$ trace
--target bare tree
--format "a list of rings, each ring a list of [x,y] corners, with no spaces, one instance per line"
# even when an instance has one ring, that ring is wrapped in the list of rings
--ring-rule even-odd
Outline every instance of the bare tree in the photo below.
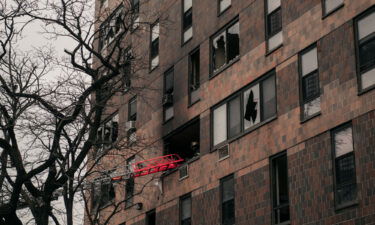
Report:
[[[93,6],[94,2],[90,0],[56,0],[48,1],[26,0],[5,0],[0,3],[0,20],[2,28],[0,32],[0,151],[1,159],[0,186],[2,195],[0,205],[0,224],[23,224],[16,212],[21,207],[29,207],[36,224],[43,225],[53,220],[56,224],[60,224],[53,206],[53,202],[59,190],[63,190],[66,224],[73,224],[73,207],[77,193],[81,193],[91,224],[97,224],[98,210],[94,211],[89,207],[90,195],[85,190],[88,186],[88,181],[102,175],[101,158],[116,155],[124,159],[147,145],[147,140],[137,140],[137,144],[132,143],[124,134],[104,133],[103,120],[117,110],[114,99],[125,91],[138,92],[146,87],[133,87],[129,81],[133,79],[142,79],[138,72],[148,67],[148,62],[144,54],[137,50],[137,45],[129,45],[128,39],[135,24],[134,9],[129,1],[123,1],[115,16],[104,11],[94,18]],[[68,38],[72,44],[65,49],[66,60],[59,59],[51,47],[36,48],[29,52],[18,49],[16,44],[24,27],[36,21],[44,25],[43,34],[50,39]],[[106,224],[125,202],[112,202],[112,211],[104,222]],[[138,24],[140,30],[147,27],[149,23],[146,18]],[[100,26],[107,18],[111,20],[106,26]],[[129,149],[125,153],[118,149]],[[56,68],[60,68],[57,75]]]

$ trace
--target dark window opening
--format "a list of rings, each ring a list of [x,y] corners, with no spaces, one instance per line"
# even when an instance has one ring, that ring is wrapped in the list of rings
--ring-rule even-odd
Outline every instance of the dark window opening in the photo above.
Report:
[[[268,21],[267,25],[268,31],[268,36],[271,37],[276,34],[282,30],[282,21],[281,12],[281,8],[278,8],[278,9],[274,11],[270,14],[269,13],[267,22]]]
[[[146,213],[146,225],[156,225],[156,214],[155,210],[152,210]]]
[[[130,178],[126,180],[125,189],[125,208],[132,206],[133,204],[134,195],[135,185],[134,177],[130,177]],[[132,166],[135,162],[135,156],[133,156],[126,160],[126,162],[128,171],[132,172]]]
[[[158,57],[159,51],[159,38],[155,39],[153,42],[152,40],[151,47],[151,57],[152,59],[156,57],[157,55]]]
[[[98,128],[97,133],[97,137],[96,141],[98,149],[102,149],[103,147],[106,149],[112,147],[112,144],[117,141],[118,137],[118,133],[119,119],[118,114],[117,114],[108,119]]]
[[[192,205],[191,200],[191,195],[189,194],[180,198],[180,213],[181,219],[180,224],[183,225],[191,225],[191,209]]]
[[[164,92],[162,101],[163,107],[163,109],[164,121],[168,121],[169,119],[173,118],[174,114],[174,110],[173,105],[174,101],[173,97],[174,91],[174,70],[175,69],[171,68],[164,74],[164,88],[163,92]]]
[[[164,140],[165,154],[177,154],[183,158],[185,162],[199,155],[200,139],[200,120],[198,119],[189,124],[182,128],[177,130],[175,134],[173,134],[169,137]]]
[[[224,65],[228,64],[239,56],[239,21],[231,24],[222,32],[212,39],[212,58],[213,72],[220,70]]]
[[[124,31],[125,27],[124,21],[124,17],[123,6],[121,5],[100,25],[99,32],[99,50],[101,50],[106,46],[111,43],[120,32]]]
[[[288,222],[290,219],[289,198],[288,191],[288,172],[287,157],[286,153],[283,154],[272,159],[271,163],[271,167],[272,175],[271,174],[272,182],[272,200],[273,204],[272,217],[273,224],[289,224]]]
[[[183,30],[185,31],[192,26],[192,8],[191,8],[184,13],[183,22]]]
[[[360,70],[362,72],[364,72],[370,69],[375,67],[375,34],[373,38],[362,43],[360,43],[359,48],[359,52]]]
[[[108,205],[115,197],[115,192],[114,187],[112,183],[94,183],[93,190],[92,189],[93,194],[93,198],[92,205],[93,209],[97,208],[101,208]]]
[[[200,78],[200,53],[199,49],[193,52],[190,56],[190,67],[189,86],[190,100],[190,104],[195,102],[199,100],[199,96]]]
[[[303,77],[302,79],[302,83],[303,97],[304,101],[307,102],[312,100],[320,96],[319,86],[319,82],[318,75],[317,71]]]
[[[221,194],[221,213],[222,211],[221,217],[222,225],[233,225],[235,222],[235,210],[234,193],[235,195],[234,188],[234,179],[233,174],[229,176],[224,178],[220,180]]]

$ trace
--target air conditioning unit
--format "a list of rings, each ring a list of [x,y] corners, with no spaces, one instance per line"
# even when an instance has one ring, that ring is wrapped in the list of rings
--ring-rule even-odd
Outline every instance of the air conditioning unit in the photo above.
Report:
[[[187,164],[185,165],[184,165],[179,168],[179,178],[180,180],[188,177],[188,164]]]
[[[173,104],[173,94],[165,94],[163,97],[162,102],[163,106],[168,106],[172,104]]]
[[[136,121],[127,121],[126,124],[126,130],[129,131],[134,131],[136,128],[135,124],[136,126]]]
[[[223,160],[229,157],[229,146],[228,144],[223,146],[217,150],[219,159],[219,161]]]

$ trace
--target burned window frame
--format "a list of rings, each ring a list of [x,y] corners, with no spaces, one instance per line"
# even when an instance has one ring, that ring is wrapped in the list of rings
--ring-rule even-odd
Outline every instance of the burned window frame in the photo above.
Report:
[[[337,6],[333,8],[329,11],[327,11],[326,6],[326,4],[327,0],[322,0],[322,14],[323,18],[324,18],[334,13],[340,9],[345,6],[344,0],[342,0],[342,3],[337,5]]]
[[[360,56],[360,46],[363,45],[370,43],[375,42],[375,31],[374,31],[361,39],[359,37],[359,24],[358,24],[360,20],[365,18],[370,15],[375,13],[375,6],[373,6],[366,10],[355,18],[354,19],[354,27],[355,39],[356,61],[357,80],[358,86],[358,94],[362,94],[374,89],[375,89],[375,83],[365,88],[363,88],[362,81],[362,75],[372,70],[375,70],[375,60],[373,60],[372,64],[364,69],[361,69]]]
[[[230,174],[230,175],[224,177],[220,179],[220,210],[221,224],[224,225],[234,225],[235,223],[235,214],[236,216],[235,209],[235,183],[234,174]],[[227,200],[224,201],[224,183],[227,182],[231,182],[230,188],[232,189],[233,195],[232,197],[231,195],[231,199]],[[227,210],[226,205],[230,204],[228,205],[232,204],[233,205],[231,210],[233,211],[233,216],[232,221],[226,221],[227,218],[225,218],[226,213],[224,211],[226,208]]]
[[[272,216],[271,220],[273,225],[285,225],[290,224],[291,219],[290,216],[290,202],[289,183],[288,162],[288,160],[287,151],[283,151],[275,155],[270,157],[270,183],[271,205],[271,211],[272,209],[271,216]],[[275,206],[274,198],[280,198],[279,193],[279,188],[275,182],[279,182],[278,181],[275,174],[278,167],[275,166],[278,160],[280,160],[281,159],[285,157],[286,163],[286,170],[287,174],[286,178],[287,190],[287,202],[282,205],[279,205],[281,204],[277,202]],[[284,208],[288,206],[289,220],[281,223],[276,223],[275,218],[275,210],[281,210],[279,209]]]
[[[152,24],[150,26],[150,48],[149,46],[150,51],[149,58],[150,56],[149,63],[150,72],[154,70],[159,66],[160,62],[160,25],[159,20],[157,20]],[[157,36],[155,39],[156,40],[153,40],[153,36],[154,30],[153,32],[154,27],[158,27]],[[153,65],[153,60],[155,59],[158,58],[157,60],[157,64],[155,65]],[[154,44],[156,47],[155,52],[156,50],[155,56],[153,52],[153,48]]]
[[[103,150],[105,150],[110,149],[115,142],[118,141],[119,137],[119,114],[120,113],[116,112],[104,120],[103,121],[99,127],[97,131],[97,135],[96,142],[100,142],[96,144],[97,150],[98,151],[97,156],[100,156],[100,152]],[[111,123],[110,128],[111,129],[109,139],[111,140],[107,143],[105,143],[105,130],[107,123]],[[116,131],[112,130],[115,128],[111,126],[116,122],[117,122],[117,127]],[[116,135],[116,139],[113,139],[113,133],[117,134]],[[101,137],[99,134],[99,130],[101,130]]]
[[[135,187],[135,180],[133,176],[131,176],[126,180],[125,189],[125,208],[129,208],[129,207],[133,206],[134,199],[135,193],[134,195]],[[135,162],[135,155],[134,155],[130,157],[126,160],[126,162],[127,170],[131,170],[129,171],[126,172],[133,172],[132,170],[132,166]]]
[[[240,28],[239,17],[237,16],[219,30],[213,35],[211,36],[210,41],[210,76],[209,74],[210,79],[214,77],[220,73],[224,70],[232,65],[239,60],[241,53],[240,54],[241,49]],[[219,68],[215,69],[214,44],[214,40],[218,37],[222,35],[223,33],[225,36],[225,55],[224,64],[219,67]],[[233,58],[229,60],[228,58],[229,50],[228,34],[228,30],[233,27],[236,26],[237,23],[239,29],[238,32],[238,54]]]
[[[273,68],[272,70],[259,77],[259,78],[242,88],[238,91],[212,107],[211,108],[211,152],[229,143],[245,134],[251,132],[276,118],[277,118],[277,99],[276,72]],[[244,120],[245,110],[244,93],[259,84],[259,99],[257,103],[259,103],[259,122],[254,123],[246,128]],[[215,110],[219,108],[224,105],[226,105],[226,113],[225,111],[226,119],[226,136],[225,140],[215,144],[214,141],[215,135],[214,124],[215,120],[214,115]],[[229,125],[230,125],[229,121],[230,117],[229,108],[229,102],[237,98],[240,98],[240,116],[241,114],[240,123],[241,128],[240,132],[234,135],[230,136]],[[274,93],[274,101],[275,99],[274,108],[275,111],[273,115],[264,118],[266,110],[262,107],[264,106],[263,94],[266,90],[262,87],[264,82],[270,79],[274,79],[273,87],[275,88]]]
[[[268,0],[264,0],[264,6],[265,4],[264,10],[265,14],[265,30],[266,50],[266,55],[269,54],[270,54],[278,49],[283,46],[283,31],[282,20],[283,22],[282,15],[282,6],[281,1],[283,0],[280,0],[280,5],[276,8],[274,9],[270,12],[268,12]],[[275,14],[279,12],[280,14],[280,25],[281,23],[280,29],[273,33],[268,33],[270,32],[269,29],[270,21],[273,21],[268,18]],[[272,38],[279,34],[280,32],[281,34],[281,43],[280,43],[272,48],[270,48],[269,43],[271,38]]]
[[[332,159],[333,165],[332,169],[333,171],[334,201],[335,205],[335,209],[338,210],[356,205],[358,202],[358,190],[357,181],[356,166],[356,162],[354,144],[353,126],[350,121],[337,127],[331,130],[331,137]],[[351,151],[337,157],[336,154],[336,147],[337,147],[335,139],[335,135],[348,129],[352,130],[351,131],[351,141],[352,149]],[[338,161],[347,159],[352,157],[353,175],[354,175],[351,181],[341,184],[338,183]],[[338,194],[340,190],[349,185],[353,185],[354,189],[354,198],[350,200],[343,203],[339,203],[339,199]]]
[[[200,95],[199,97],[200,91],[200,48],[198,47],[191,52],[190,51],[189,58],[189,65],[188,74],[189,72],[188,81],[188,88],[189,98],[188,97],[189,105],[188,103],[189,107],[200,100]],[[194,92],[198,95],[196,100],[193,99],[192,96]],[[198,67],[199,68],[194,68],[194,65]],[[197,64],[193,63],[197,60]]]
[[[180,206],[179,215],[180,215],[179,217],[180,225],[191,225],[192,221],[191,219],[192,217],[192,199],[191,192],[180,197],[179,206]],[[187,200],[190,201],[190,208],[187,210],[190,210],[190,217],[186,218],[183,218],[183,213],[184,209],[183,206],[183,202]]]
[[[182,45],[183,45],[188,42],[193,38],[193,0],[181,0],[182,4],[181,23],[182,32],[181,41]],[[185,1],[191,1],[191,7],[187,9],[185,9]],[[191,29],[191,36],[185,40],[185,33],[188,32],[189,29]],[[191,21],[191,25],[187,24],[190,20]]]
[[[101,23],[99,29],[98,48],[99,52],[107,48],[117,37],[122,31],[125,31],[124,22],[124,16],[125,18],[124,11],[124,6],[125,5],[121,4]],[[119,28],[117,32],[113,34],[112,41],[107,38],[109,30],[111,27],[112,19],[117,20],[121,15],[122,17],[122,23]],[[118,21],[115,21],[115,29],[116,27],[116,22]]]
[[[319,55],[318,47],[317,43],[315,43],[302,50],[298,55],[298,61],[299,83],[299,87],[300,110],[301,114],[300,115],[300,119],[303,123],[304,122],[317,116],[321,114],[321,98],[322,92],[320,87],[320,83],[319,62],[319,58],[318,53]],[[307,73],[308,74],[303,74],[303,56],[308,53],[312,51],[312,50],[316,49],[316,61],[317,67],[313,70]],[[315,81],[318,85],[317,92],[313,95],[307,98],[304,97],[304,80],[312,77],[315,76]],[[313,101],[319,100],[319,110],[316,112],[310,115],[305,115],[306,111],[305,110],[305,106],[310,103],[315,102]]]
[[[173,119],[174,117],[174,87],[174,66],[172,66],[172,67],[165,71],[163,75],[163,94],[162,98],[163,110],[163,119],[164,123],[165,123]],[[167,76],[170,75],[172,76],[172,81],[171,88],[166,89],[167,83]],[[167,118],[166,119],[166,114],[168,109],[171,109],[173,112],[171,117]],[[164,98],[170,98],[167,96],[170,96],[171,100],[171,102],[167,104],[164,104]]]

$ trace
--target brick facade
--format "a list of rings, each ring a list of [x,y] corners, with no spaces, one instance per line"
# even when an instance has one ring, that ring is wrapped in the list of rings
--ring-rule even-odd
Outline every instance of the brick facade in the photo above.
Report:
[[[232,6],[221,15],[217,15],[216,1],[193,1],[193,39],[181,46],[181,0],[160,0],[141,3],[141,12],[162,11],[160,19],[168,17],[169,23],[162,24],[160,40],[160,65],[153,72],[141,71],[146,78],[140,82],[154,89],[148,89],[136,94],[145,98],[147,102],[138,99],[137,133],[154,145],[140,153],[144,158],[163,155],[163,137],[195,118],[200,117],[200,155],[198,159],[189,163],[189,177],[180,181],[178,171],[162,175],[161,179],[163,191],[159,191],[156,186],[150,186],[140,195],[135,197],[135,202],[143,202],[143,209],[128,208],[114,218],[111,224],[116,225],[126,221],[126,225],[144,225],[146,211],[156,209],[156,225],[178,225],[180,220],[179,197],[187,193],[192,193],[192,225],[221,225],[220,188],[219,179],[233,173],[235,180],[235,225],[262,224],[272,224],[272,208],[270,166],[269,157],[286,150],[288,163],[288,183],[291,224],[375,224],[375,89],[359,94],[356,67],[355,39],[353,18],[374,5],[374,0],[344,1],[344,6],[329,16],[322,18],[322,0],[281,0],[283,33],[283,46],[270,54],[266,54],[264,10],[264,0],[232,1]],[[272,69],[276,70],[277,117],[229,142],[230,157],[219,162],[218,153],[211,146],[212,107]],[[351,207],[339,210],[335,209],[331,129],[348,122],[352,123],[357,187],[358,191],[357,204]],[[315,42],[317,47],[319,77],[321,97],[321,114],[307,121],[301,121],[300,89],[298,53]],[[213,78],[209,78],[210,70],[210,37],[238,15],[240,26],[240,59]],[[200,52],[200,101],[188,107],[188,54],[199,46]],[[174,66],[174,103],[175,115],[171,121],[163,124],[161,103],[164,71]],[[144,43],[137,51],[148,54],[149,34],[147,30],[139,30],[134,42],[140,41]],[[119,97],[120,122],[127,120],[127,104],[133,93]],[[142,178],[136,181],[140,184],[147,182],[149,178]],[[150,16],[150,22],[158,19]]]

